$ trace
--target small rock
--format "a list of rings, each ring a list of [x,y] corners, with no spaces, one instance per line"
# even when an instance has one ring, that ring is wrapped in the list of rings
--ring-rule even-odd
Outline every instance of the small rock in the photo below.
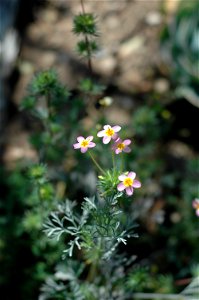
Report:
[[[192,150],[189,146],[182,142],[175,140],[171,142],[170,142],[168,146],[168,152],[172,155],[178,158],[186,159],[190,159],[194,157],[194,154]]]
[[[43,10],[42,17],[42,19],[46,22],[50,23],[54,23],[58,20],[59,16],[58,15],[58,11],[57,11],[54,9],[45,9],[47,10]]]
[[[162,18],[161,14],[157,11],[152,11],[148,13],[145,20],[148,25],[152,26],[156,26],[160,24],[161,24],[162,20]]]
[[[168,80],[164,79],[165,78],[161,78],[157,80],[156,80],[154,84],[154,90],[158,93],[162,94],[168,91],[169,89],[169,84]]]
[[[138,35],[126,41],[122,44],[121,45],[119,49],[118,54],[119,58],[125,58],[129,56],[136,51],[142,47],[144,43],[144,38],[142,36]]]
[[[109,55],[105,57],[100,59],[101,60],[95,60],[95,64],[94,66],[97,71],[107,76],[113,75],[112,74],[114,71],[117,64],[117,63],[114,57],[110,55]]]
[[[170,216],[170,218],[173,224],[174,223],[179,223],[180,222],[182,217],[181,216],[178,212],[173,212]]]
[[[19,64],[19,69],[21,73],[22,74],[24,75],[33,74],[34,70],[34,66],[31,62],[27,61],[23,60],[25,61],[21,61]]]
[[[108,16],[105,21],[106,23],[106,25],[108,30],[115,29],[119,26],[120,26],[119,20],[117,16],[113,15],[115,16]]]

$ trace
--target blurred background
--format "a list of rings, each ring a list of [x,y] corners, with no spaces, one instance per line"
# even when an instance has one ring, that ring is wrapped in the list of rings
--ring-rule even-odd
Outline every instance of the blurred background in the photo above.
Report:
[[[139,226],[140,239],[129,245],[127,252],[131,255],[138,255],[137,265],[143,267],[143,272],[135,271],[137,277],[130,283],[140,292],[160,292],[161,280],[164,275],[165,292],[179,292],[190,282],[198,263],[199,251],[197,244],[199,235],[199,221],[192,206],[192,201],[199,196],[199,153],[198,133],[199,105],[199,0],[126,0],[120,1],[84,0],[85,11],[93,13],[97,16],[100,49],[92,59],[93,77],[98,84],[104,87],[99,95],[95,96],[95,107],[83,114],[83,107],[77,101],[74,107],[66,107],[65,114],[78,122],[86,130],[91,130],[102,116],[108,125],[116,123],[125,127],[133,139],[133,150],[125,164],[136,169],[144,186],[134,204]],[[31,134],[37,126],[37,121],[29,118],[28,113],[20,110],[21,102],[28,92],[27,88],[35,73],[45,70],[54,69],[57,73],[62,84],[68,87],[73,97],[80,97],[80,81],[90,76],[86,61],[80,58],[76,51],[77,38],[72,31],[74,16],[81,11],[80,0],[0,0],[0,70],[0,142],[1,148],[0,259],[1,266],[0,282],[5,299],[27,300],[37,299],[41,285],[52,272],[61,255],[56,243],[48,242],[43,233],[38,241],[38,234],[42,227],[38,211],[34,208],[40,205],[27,197],[32,189],[26,175],[26,163],[37,161],[37,150],[31,140]],[[81,168],[74,172],[78,162],[68,149],[65,156],[71,161],[63,164],[64,179],[60,177],[56,182],[58,191],[64,184],[64,196],[77,198],[81,195],[92,193],[95,188],[95,178],[92,168],[88,170],[86,183],[81,183],[71,192],[67,185],[81,176]],[[149,287],[143,286],[141,279],[150,274],[152,279]],[[110,105],[105,107],[102,101],[103,97],[111,97]],[[73,131],[72,124],[68,123],[69,130]],[[9,287],[12,282],[12,292]]]

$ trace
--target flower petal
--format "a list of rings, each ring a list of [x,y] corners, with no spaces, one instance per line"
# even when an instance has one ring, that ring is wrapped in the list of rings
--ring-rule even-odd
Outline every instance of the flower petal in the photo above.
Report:
[[[78,138],[77,136],[77,141],[80,142],[82,142],[84,139],[84,137],[80,136]]]
[[[105,134],[105,130],[101,130],[103,131],[99,131],[97,134],[98,137],[103,137]]]
[[[124,140],[123,142],[126,146],[130,145],[132,141],[129,139]]]
[[[122,152],[123,151],[117,148],[115,151],[116,154],[118,154]]]
[[[117,187],[118,191],[123,191],[125,188],[124,184],[122,182],[118,184]]]
[[[123,142],[121,138],[119,137],[115,140],[115,144],[119,144]]]
[[[127,153],[131,152],[131,150],[128,146],[124,148],[123,151]]]
[[[97,145],[93,142],[89,142],[89,143],[88,147],[91,148],[95,147]]]
[[[196,210],[196,214],[199,218],[199,209]]]
[[[132,187],[128,187],[127,189],[126,187],[126,193],[129,197],[130,196],[133,194],[133,188]]]
[[[127,176],[131,178],[133,181],[136,176],[136,173],[134,172],[129,172]]]
[[[77,144],[73,144],[74,149],[78,149],[81,148],[81,147],[80,143],[75,143]]]
[[[104,144],[108,144],[110,142],[111,138],[112,137],[106,136],[103,137],[103,142]]]
[[[117,125],[115,126],[112,127],[112,128],[115,132],[119,132],[121,129],[121,127]]]
[[[82,147],[81,149],[81,153],[83,153],[87,152],[88,148],[86,147]]]
[[[199,205],[199,198],[198,200],[197,198],[193,200],[192,204],[193,208],[197,208]]]
[[[89,136],[85,139],[88,141],[92,141],[93,140],[93,136]]]
[[[112,137],[113,140],[117,140],[118,138],[118,134],[116,133],[114,133]]]
[[[132,187],[133,186],[135,188],[140,188],[141,186],[141,182],[137,180],[134,180],[133,183]]]
[[[117,178],[121,181],[123,181],[127,176],[124,174],[122,174]]]
[[[112,127],[109,125],[104,125],[103,129],[104,128],[106,130]]]

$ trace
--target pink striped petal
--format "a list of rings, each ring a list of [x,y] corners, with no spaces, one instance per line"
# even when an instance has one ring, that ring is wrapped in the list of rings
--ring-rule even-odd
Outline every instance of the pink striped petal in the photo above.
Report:
[[[199,204],[199,199],[196,199],[192,202],[193,208],[197,208]]]
[[[132,187],[128,187],[127,189],[126,187],[126,193],[129,197],[130,196],[133,194],[133,188]]]
[[[196,215],[199,216],[199,209],[196,210]]]
[[[81,149],[81,153],[83,153],[87,152],[88,148],[86,147],[82,147]]]
[[[140,188],[141,186],[141,182],[137,180],[134,180],[133,183],[132,187],[133,186],[135,188]]]
[[[118,184],[117,187],[118,191],[123,191],[125,188],[124,184],[122,182]]]
[[[131,150],[128,146],[124,148],[123,151],[127,153],[131,152]]]
[[[105,134],[105,130],[101,130],[103,131],[99,131],[97,134],[98,137],[103,137]]]
[[[112,137],[106,136],[103,137],[103,142],[104,144],[108,144],[110,142],[111,138]]]
[[[130,177],[133,181],[136,176],[136,173],[134,172],[129,172],[127,176],[128,177]]]
[[[93,136],[89,136],[85,139],[88,141],[92,141],[93,140]]]
[[[119,137],[115,140],[115,144],[117,144],[122,143],[122,139]]]
[[[122,174],[117,178],[121,181],[123,181],[127,176],[124,174]]]
[[[95,147],[97,145],[93,142],[89,142],[89,143],[88,147],[91,148]]]
[[[131,144],[131,140],[129,139],[127,139],[122,142],[127,146]]]
[[[77,144],[73,144],[74,149],[78,149],[81,148],[80,143],[75,143]]]
[[[82,142],[84,139],[84,137],[80,136],[78,138],[77,136],[77,141],[80,142]]]
[[[118,139],[118,135],[119,134],[115,133],[114,134],[112,137],[113,140],[117,140]]]
[[[121,129],[121,127],[117,125],[115,126],[112,127],[112,128],[115,132],[119,132]]]

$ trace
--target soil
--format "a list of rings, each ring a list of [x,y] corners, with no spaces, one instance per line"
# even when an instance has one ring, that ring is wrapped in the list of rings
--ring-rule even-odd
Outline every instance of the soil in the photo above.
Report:
[[[147,94],[155,91],[162,95],[170,90],[170,83],[167,77],[167,69],[161,57],[160,44],[160,35],[165,24],[177,7],[169,1],[164,0],[124,0],[120,1],[102,0],[84,0],[84,11],[96,14],[98,23],[100,51],[92,60],[93,70],[94,75],[99,81],[107,86],[107,96],[111,96],[114,100],[114,105],[107,112],[106,116],[111,122],[117,119],[122,124],[127,124],[131,116],[132,109],[145,98]],[[10,106],[10,115],[4,136],[5,143],[4,160],[6,164],[27,156],[34,160],[35,154],[27,142],[28,136],[28,131],[23,122],[21,114],[18,110],[18,106],[27,92],[27,87],[35,72],[52,68],[57,71],[62,82],[74,90],[82,76],[89,76],[87,62],[81,59],[74,50],[78,39],[72,32],[73,22],[73,17],[82,11],[80,0],[54,0],[38,1],[32,1],[26,7],[26,14],[22,4],[19,10],[18,23],[19,34],[21,34],[20,54],[17,59],[14,70],[11,75],[9,81],[12,91]]]

